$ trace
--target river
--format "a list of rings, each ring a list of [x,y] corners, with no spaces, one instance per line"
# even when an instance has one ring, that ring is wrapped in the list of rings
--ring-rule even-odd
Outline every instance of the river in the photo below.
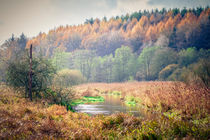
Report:
[[[74,110],[77,112],[88,113],[86,114],[93,115],[102,114],[106,115],[110,115],[115,113],[119,113],[120,112],[133,114],[135,116],[139,116],[141,115],[140,111],[141,109],[139,107],[135,106],[130,106],[126,105],[122,100],[121,102],[120,96],[108,95],[104,95],[105,100],[104,102],[92,103],[84,104],[80,104],[74,107]]]

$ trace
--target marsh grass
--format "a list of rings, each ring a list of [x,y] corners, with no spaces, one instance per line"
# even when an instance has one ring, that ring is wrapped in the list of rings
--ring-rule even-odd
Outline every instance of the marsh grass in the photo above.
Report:
[[[155,83],[148,83],[147,88],[150,87],[148,92],[145,88],[145,92],[140,92],[138,97],[142,97],[142,103],[149,107],[153,107],[159,114],[151,111],[151,116],[143,118],[139,117],[135,117],[131,115],[122,113],[114,114],[110,116],[96,115],[98,116],[90,116],[80,113],[75,113],[66,110],[65,106],[54,105],[50,105],[41,100],[36,100],[31,102],[27,99],[21,97],[10,88],[6,86],[0,86],[0,139],[175,139],[173,138],[180,139],[182,138],[187,139],[209,139],[209,128],[208,105],[208,95],[203,96],[193,95],[192,94],[197,92],[197,88],[191,88],[193,91],[186,89],[184,85],[177,87],[180,88],[179,92],[169,93],[171,92],[165,92],[166,95],[159,95],[162,93],[153,92],[153,90],[158,91],[164,91],[171,86],[174,87],[173,85]],[[126,93],[127,88],[133,89],[129,94],[135,97],[138,95],[136,91],[144,89],[140,83],[130,83],[130,85],[125,88],[121,88],[121,93]],[[121,86],[120,84],[112,85],[110,84],[108,88],[112,88],[120,92],[120,88],[115,86]],[[183,114],[189,104],[192,104],[192,108],[190,109],[189,114]],[[204,109],[197,114],[190,114],[198,111],[198,110],[202,108]],[[186,104],[180,104],[184,99],[187,100]],[[166,111],[162,111],[170,105],[170,109]],[[201,102],[201,98],[204,103],[201,104],[194,102],[197,101]],[[82,85],[83,89],[88,85]],[[185,117],[185,115],[192,115],[189,117]],[[96,88],[102,87],[100,84]],[[208,111],[203,114],[203,110]],[[174,96],[179,99],[173,99]],[[161,106],[163,109],[158,110]],[[164,87],[156,87],[161,85]],[[187,97],[183,97],[186,93]],[[174,104],[166,104],[170,102]],[[149,99],[145,101],[146,97]],[[146,83],[142,83],[144,86]],[[199,93],[205,93],[205,91]],[[161,100],[166,99],[168,100]]]
[[[164,112],[173,111],[177,112],[183,116],[187,117],[191,117],[200,118],[204,118],[208,116],[210,109],[210,98],[209,89],[200,87],[195,85],[187,85],[181,82],[129,82],[125,83],[113,83],[109,84],[103,83],[96,83],[80,85],[75,88],[76,92],[81,93],[79,92],[88,89],[90,93],[98,94],[106,92],[108,93],[114,91],[119,91],[121,94],[121,99],[125,101],[143,106],[149,110],[157,111],[162,113]]]

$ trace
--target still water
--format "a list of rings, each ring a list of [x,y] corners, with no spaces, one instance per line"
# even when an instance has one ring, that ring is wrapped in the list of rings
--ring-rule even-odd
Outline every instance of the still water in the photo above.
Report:
[[[140,108],[136,106],[128,106],[120,100],[120,96],[106,95],[102,97],[106,98],[104,102],[93,103],[87,104],[81,104],[74,107],[75,111],[78,112],[86,113],[92,115],[102,114],[106,115],[110,115],[112,114],[121,112],[133,114],[135,116],[139,116],[141,115],[140,110]]]

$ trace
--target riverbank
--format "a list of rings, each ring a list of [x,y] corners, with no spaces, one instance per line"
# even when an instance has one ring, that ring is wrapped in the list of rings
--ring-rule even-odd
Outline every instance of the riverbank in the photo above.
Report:
[[[62,139],[143,139],[180,138],[191,139],[195,138],[204,139],[209,139],[209,118],[205,118],[194,120],[185,120],[181,118],[175,114],[158,115],[154,115],[148,118],[134,117],[128,114],[119,113],[109,116],[97,115],[99,116],[89,116],[85,114],[75,113],[67,111],[65,107],[57,105],[49,105],[41,100],[36,100],[31,102],[27,99],[23,98],[13,90],[7,87],[0,87],[0,139]]]
[[[76,91],[78,95],[82,96],[88,93],[88,95],[93,96],[97,95],[98,96],[105,94],[109,94],[114,92],[116,93],[120,93],[121,99],[128,104],[139,105],[150,111],[156,111],[164,113],[165,112],[175,112],[180,115],[186,119],[201,119],[207,117],[210,112],[209,108],[210,102],[210,98],[209,89],[198,87],[200,86],[190,86],[180,82],[128,82],[124,83],[109,83],[111,84],[103,83],[93,83],[80,85],[75,87],[75,91]]]

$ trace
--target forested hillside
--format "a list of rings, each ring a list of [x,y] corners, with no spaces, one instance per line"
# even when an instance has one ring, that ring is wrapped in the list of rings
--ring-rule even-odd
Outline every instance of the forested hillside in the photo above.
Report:
[[[31,39],[27,39],[23,34],[18,38],[12,37],[6,41],[1,47],[1,53],[3,60],[9,60],[16,59],[15,56],[19,55],[18,52],[33,43],[34,53],[38,56],[44,56],[51,59],[54,65],[58,70],[65,69],[75,69],[79,70],[87,81],[96,82],[110,82],[134,80],[182,80],[181,75],[183,76],[187,69],[201,69],[192,67],[196,67],[192,63],[197,63],[202,66],[205,60],[209,59],[210,37],[210,8],[206,8],[185,9],[164,9],[160,10],[144,11],[135,12],[131,14],[113,17],[109,19],[105,17],[101,19],[87,19],[84,24],[71,26],[69,25],[61,26],[51,30],[47,33],[41,33],[37,36]],[[0,72],[4,71],[4,67],[2,67]]]
[[[196,8],[198,9],[176,9],[168,10],[162,9],[161,11],[155,10],[151,11],[135,12],[130,15],[126,15],[119,17],[112,18],[107,21],[106,16],[102,20],[96,19],[92,19],[88,20],[83,24],[76,26],[61,26],[57,28],[50,30],[47,34],[41,33],[36,37],[28,42],[29,45],[32,42],[36,42],[36,47],[41,48],[44,54],[48,56],[52,55],[55,48],[61,48],[67,52],[73,51],[77,49],[82,49],[95,50],[98,56],[110,55],[108,54],[113,53],[115,50],[123,45],[127,45],[131,48],[133,52],[137,52],[139,54],[144,47],[149,46],[165,46],[179,50],[185,48],[191,47],[202,48],[208,49],[210,45],[209,43],[210,21],[209,17],[210,15],[210,9]]]

